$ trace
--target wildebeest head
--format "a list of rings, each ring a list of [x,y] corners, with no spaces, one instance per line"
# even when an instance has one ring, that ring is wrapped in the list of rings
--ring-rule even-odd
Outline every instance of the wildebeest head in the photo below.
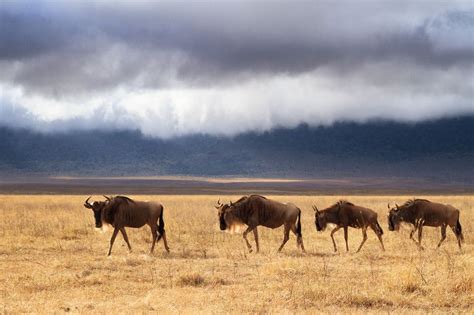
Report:
[[[325,214],[324,212],[319,211],[317,207],[313,205],[313,208],[315,212],[315,224],[317,231],[322,231],[326,229],[327,223],[326,219]]]
[[[219,200],[216,208],[219,210],[218,213],[220,229],[222,231],[226,230],[232,233],[236,232],[240,232],[242,227],[244,224],[239,218],[234,215],[235,205],[231,202],[228,204],[221,204]]]
[[[105,206],[107,205],[108,201],[95,201],[92,203],[89,202],[91,196],[85,201],[84,206],[85,207],[92,210],[94,214],[95,222],[95,227],[97,228],[101,228],[102,226],[102,213]]]
[[[388,216],[388,229],[391,231],[398,231],[400,227],[401,217],[400,213],[400,209],[398,205],[396,204],[397,205],[393,208],[390,207],[390,204],[388,204],[389,213]]]
[[[227,204],[221,204],[219,199],[216,206],[215,206],[218,210],[218,214],[220,229],[223,231],[227,229],[228,225],[226,221],[226,217],[228,217],[228,212],[227,210],[231,207]]]

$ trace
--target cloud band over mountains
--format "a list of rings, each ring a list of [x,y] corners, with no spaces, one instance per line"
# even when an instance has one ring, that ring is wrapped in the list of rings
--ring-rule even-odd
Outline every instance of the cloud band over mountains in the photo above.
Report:
[[[470,1],[420,2],[409,1],[359,2],[284,2],[262,1],[163,2],[67,1],[13,1],[0,3],[0,125],[46,131],[61,131],[77,129],[138,129],[148,135],[166,137],[196,133],[232,135],[242,132],[268,130],[278,126],[293,127],[301,123],[313,125],[330,124],[339,120],[361,121],[380,119],[415,121],[474,113],[474,9]]]

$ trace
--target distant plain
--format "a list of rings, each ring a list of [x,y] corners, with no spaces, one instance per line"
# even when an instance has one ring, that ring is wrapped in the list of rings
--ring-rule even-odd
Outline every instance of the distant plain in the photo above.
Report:
[[[357,195],[409,195],[413,197],[420,194],[437,195],[474,195],[474,186],[468,183],[447,180],[443,181],[424,178],[383,177],[365,178],[352,177],[340,178],[257,178],[224,176],[220,177],[190,176],[125,176],[121,177],[87,176],[52,176],[25,175],[21,176],[0,176],[0,194],[63,194],[72,195],[103,194],[166,195],[233,195],[257,193],[262,194],[285,195],[342,195],[346,194]]]

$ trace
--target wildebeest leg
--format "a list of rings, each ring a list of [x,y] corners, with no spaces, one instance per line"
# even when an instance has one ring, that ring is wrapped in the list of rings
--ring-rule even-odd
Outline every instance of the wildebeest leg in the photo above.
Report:
[[[330,235],[333,243],[335,253],[336,251],[337,253],[336,241],[335,243],[334,236],[333,237],[334,233],[338,231],[338,230],[342,227],[338,226],[336,227],[332,230]]]
[[[113,232],[110,242],[110,245],[108,255],[109,257],[111,254],[111,253],[114,242],[119,230],[120,229],[116,227]]]
[[[170,251],[169,247],[167,243],[166,234],[166,232],[163,232],[162,236],[164,245],[166,251],[168,252]]]
[[[253,230],[255,242],[256,242],[256,250],[258,254],[259,251],[259,244],[258,233],[257,228],[254,228]]]
[[[378,228],[372,225],[371,226],[371,227],[374,232],[377,236],[381,244],[382,250],[385,251],[384,245],[382,239],[382,234]]]
[[[155,245],[157,238],[157,226],[156,224],[152,224],[150,225],[152,236],[152,245],[150,250],[150,254],[152,254],[154,250]]]
[[[359,252],[363,245],[366,241],[368,237],[367,236],[367,227],[362,227],[363,240],[362,241],[357,251],[358,252]]]
[[[300,241],[300,237],[299,239],[296,229],[296,227],[293,223],[290,227],[291,231],[294,233],[297,238],[297,244],[296,242],[297,248],[297,249],[299,248],[301,244]]]
[[[450,227],[455,235],[457,239],[458,243],[458,246],[460,250],[462,249],[461,246],[461,242],[462,238],[461,237],[456,231],[456,227],[454,226],[450,226]]]
[[[441,238],[439,242],[437,247],[439,248],[444,240],[446,239],[446,229],[447,227],[444,223],[441,227]]]
[[[301,249],[304,253],[306,252],[304,246],[302,236],[298,236],[298,234],[296,230],[296,226],[295,225],[291,225],[291,231],[296,235],[297,239],[297,248],[301,247]]]
[[[346,226],[344,226],[344,235],[346,247],[346,251],[348,252],[349,251],[348,242],[348,227]]]
[[[410,239],[412,240],[416,243],[417,243],[415,239],[413,237],[414,233],[417,231],[418,227],[417,224],[416,226],[415,224],[413,229],[410,233]]]
[[[302,236],[297,236],[297,241],[298,239],[301,247],[302,252],[305,253],[306,253],[303,242]]]
[[[250,253],[253,251],[251,246],[247,238],[247,234],[252,231],[255,227],[251,226],[250,226],[244,231],[243,236],[243,237],[247,245],[248,249]]]
[[[423,224],[421,221],[418,226],[418,245],[420,249],[423,249],[423,246],[421,245],[422,235]]]
[[[289,224],[285,224],[284,227],[284,238],[282,243],[279,249],[278,248],[278,252],[280,252],[286,243],[289,239],[290,224],[289,226]]]
[[[120,228],[120,230],[124,239],[127,244],[129,251],[133,250],[132,249],[128,239],[128,237],[126,233],[125,228]]]

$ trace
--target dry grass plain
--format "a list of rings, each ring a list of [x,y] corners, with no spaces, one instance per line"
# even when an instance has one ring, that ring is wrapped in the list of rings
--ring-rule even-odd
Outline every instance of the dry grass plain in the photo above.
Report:
[[[293,234],[281,254],[276,253],[284,231],[260,228],[261,254],[247,253],[242,236],[219,232],[215,208],[216,196],[137,196],[137,199],[161,201],[165,207],[165,224],[172,253],[166,254],[160,241],[153,256],[149,256],[150,236],[148,228],[127,230],[134,251],[129,254],[122,238],[118,236],[111,258],[106,257],[111,230],[101,233],[94,229],[91,211],[81,206],[86,196],[32,196],[2,195],[0,199],[0,312],[5,313],[146,313],[150,312],[169,313],[294,313],[390,313],[472,313],[474,306],[474,219],[473,196],[429,196],[431,200],[449,203],[462,210],[461,221],[465,237],[464,250],[460,253],[451,230],[441,249],[435,250],[439,237],[439,229],[425,228],[423,241],[426,249],[420,252],[408,237],[409,228],[402,228],[400,232],[388,232],[386,212],[387,201],[402,202],[411,196],[343,196],[348,200],[371,208],[379,212],[379,221],[384,229],[384,240],[387,251],[382,253],[375,235],[370,231],[368,240],[359,254],[354,253],[361,240],[360,230],[351,229],[349,235],[350,253],[333,253],[328,229],[320,234],[315,230],[311,204],[316,203],[320,209],[338,200],[340,196],[268,196],[278,200],[297,204],[303,210],[302,229],[307,255],[296,250],[296,240]],[[335,234],[339,249],[344,250],[343,232]],[[221,196],[222,201],[237,197]]]

